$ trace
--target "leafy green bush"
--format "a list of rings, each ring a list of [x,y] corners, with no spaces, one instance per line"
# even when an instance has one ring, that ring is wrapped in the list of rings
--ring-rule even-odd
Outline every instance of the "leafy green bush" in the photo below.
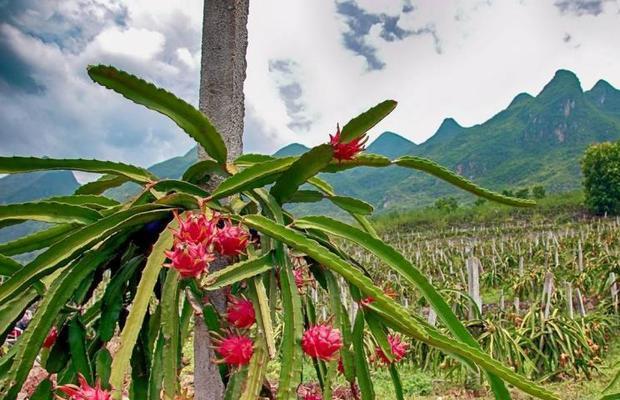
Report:
[[[522,189],[518,189],[515,193],[515,197],[526,199],[529,198],[530,194],[530,189],[528,188],[520,188]]]
[[[453,212],[459,207],[457,199],[453,197],[445,197],[439,199],[435,201],[434,206],[436,209],[441,210],[445,212]]]
[[[616,215],[620,213],[620,142],[606,142],[590,146],[586,151],[581,161],[582,172],[584,177],[583,182],[585,194],[585,203],[591,212],[598,214],[606,214]]]
[[[50,373],[56,373],[59,385],[72,385],[78,373],[82,388],[98,382],[118,400],[126,388],[134,399],[176,398],[180,391],[181,350],[192,325],[201,318],[214,338],[228,398],[257,399],[272,359],[279,365],[277,399],[295,399],[301,382],[304,353],[312,358],[324,397],[330,399],[339,359],[344,377],[351,386],[357,385],[363,399],[374,398],[366,344],[370,341],[385,357],[398,399],[403,397],[392,336],[407,337],[459,359],[466,366],[484,371],[496,398],[510,398],[504,381],[537,398],[555,400],[560,398],[487,355],[423,273],[379,237],[367,217],[374,209],[363,201],[339,195],[317,175],[363,166],[380,168],[392,165],[423,171],[487,199],[514,206],[531,206],[534,202],[503,196],[482,188],[431,161],[408,155],[395,160],[361,152],[367,131],[392,111],[397,102],[387,100],[348,122],[327,144],[318,145],[299,157],[278,158],[250,153],[230,161],[222,138],[206,116],[181,99],[134,76],[109,66],[90,66],[87,72],[94,81],[172,119],[181,129],[200,144],[212,159],[191,165],[180,180],[162,179],[139,167],[110,161],[13,157],[0,157],[0,174],[48,170],[76,170],[104,174],[99,180],[79,187],[75,195],[35,202],[0,206],[0,224],[4,226],[27,220],[54,223],[54,227],[2,245],[0,255],[0,339],[33,303],[37,303],[33,319],[12,348],[0,360],[0,399],[15,400],[37,358]],[[373,282],[368,273],[340,244],[344,241],[370,252],[424,296],[450,334],[437,330],[415,316]],[[328,200],[351,215],[358,227],[319,215],[296,218],[284,210],[287,203]],[[141,194],[122,205],[102,195],[103,191],[130,181],[141,185]],[[220,288],[231,293],[225,311],[203,299]],[[318,319],[313,295],[328,299],[330,318]],[[35,250],[42,251],[33,261],[23,266],[9,257]],[[204,190],[204,183],[216,174],[224,178],[212,191]],[[211,272],[208,265],[218,256],[227,266]],[[355,313],[342,302],[351,299],[361,306]],[[118,345],[112,355],[107,344],[116,337]],[[49,390],[50,380],[43,380],[41,391]],[[299,189],[308,183],[314,190]]]
[[[546,194],[546,190],[545,190],[544,186],[540,185],[536,185],[532,187],[532,194],[535,199],[541,199],[545,198]]]

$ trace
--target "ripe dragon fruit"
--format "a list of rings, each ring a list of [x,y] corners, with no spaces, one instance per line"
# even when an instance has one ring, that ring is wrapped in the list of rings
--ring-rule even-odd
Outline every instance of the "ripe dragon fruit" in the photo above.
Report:
[[[252,303],[250,300],[229,295],[228,298],[229,303],[227,309],[227,320],[229,323],[237,328],[248,328],[256,322],[255,311]]]
[[[56,327],[55,326],[50,329],[50,330],[48,334],[43,343],[43,348],[47,348],[48,349],[52,347],[56,341],[58,336],[58,331]]]
[[[396,363],[402,360],[405,356],[409,348],[409,344],[402,341],[402,340],[399,336],[390,334],[388,337],[388,341],[390,345],[393,361],[389,360],[380,347],[375,348],[377,359],[381,361],[383,364],[388,365],[392,363]]]
[[[249,364],[251,358],[253,354],[253,341],[249,337],[241,335],[233,335],[231,334],[217,343],[216,352],[222,356],[222,360],[219,361],[235,367],[241,366]]]
[[[308,355],[313,358],[318,358],[325,361],[329,361],[333,359],[343,345],[341,332],[328,324],[320,324],[312,326],[304,332],[302,339],[302,350]]]
[[[335,135],[330,135],[330,140],[329,144],[332,146],[334,158],[340,161],[353,159],[356,155],[365,149],[364,145],[369,138],[365,135],[354,139],[347,143],[341,143],[341,134],[340,129],[338,124],[337,131]]]
[[[90,386],[82,374],[78,374],[79,387],[72,384],[67,384],[56,388],[67,395],[68,395],[70,400],[111,400],[112,398],[111,393],[102,389],[99,381],[98,380],[94,388]]]
[[[179,223],[179,230],[173,231],[177,242],[181,242],[197,244],[199,243],[207,245],[211,243],[217,230],[217,218],[208,219],[206,215],[202,213],[190,213],[183,219],[175,212],[175,216]]]
[[[207,252],[206,248],[203,244],[181,243],[177,243],[172,251],[166,251],[165,253],[171,262],[163,265],[167,267],[176,269],[183,278],[199,277],[204,271],[208,271],[209,263],[213,261],[216,257],[212,254]]]
[[[247,246],[249,238],[249,233],[239,226],[233,225],[231,221],[225,221],[224,226],[218,229],[216,236],[214,238],[215,249],[221,254],[225,256],[235,256],[244,252]]]

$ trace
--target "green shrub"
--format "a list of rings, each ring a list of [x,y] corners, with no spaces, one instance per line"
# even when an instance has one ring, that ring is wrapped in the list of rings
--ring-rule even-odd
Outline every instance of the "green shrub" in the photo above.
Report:
[[[532,187],[532,194],[535,199],[542,199],[546,197],[546,192],[545,188],[541,185],[537,185]]]
[[[604,213],[616,215],[620,212],[620,142],[604,142],[606,143],[596,144],[591,146],[587,149],[581,162],[581,166],[584,178],[583,182],[585,194],[585,204],[591,212],[598,214],[604,214]]]
[[[530,191],[529,188],[524,188],[517,190],[515,193],[515,197],[527,199],[530,195]]]
[[[455,197],[445,197],[439,199],[435,201],[434,206],[435,208],[446,212],[450,212],[454,211],[459,207],[458,202]]]

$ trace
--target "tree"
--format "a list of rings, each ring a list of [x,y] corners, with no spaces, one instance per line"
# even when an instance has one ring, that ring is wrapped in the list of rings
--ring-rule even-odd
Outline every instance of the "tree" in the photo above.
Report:
[[[449,196],[448,197],[444,197],[439,199],[435,201],[434,206],[435,208],[449,213],[454,211],[459,207],[458,202],[456,198]]]
[[[620,213],[620,142],[604,142],[606,143],[597,144],[590,146],[585,152],[584,156],[581,161],[581,165],[583,176],[583,183],[585,195],[585,204],[591,212],[598,214],[602,214],[606,213],[616,215]]]
[[[246,54],[248,38],[247,26],[249,7],[249,0],[204,0],[199,106],[200,110],[208,117],[222,136],[228,151],[228,162],[240,156],[243,150],[244,100],[243,86],[246,75]],[[194,333],[194,356],[195,360],[194,383],[196,400],[221,399],[224,395],[224,386],[217,367],[212,361],[215,357],[207,328],[201,319],[197,320]],[[222,291],[210,292],[209,300],[222,312],[225,305],[225,297]],[[204,148],[198,147],[199,159],[204,160],[209,158]],[[212,180],[208,189],[213,189],[218,181]]]
[[[543,185],[536,185],[532,187],[532,194],[535,199],[542,199],[546,197],[546,191]]]
[[[515,197],[520,198],[526,199],[529,198],[530,191],[529,188],[521,188],[523,189],[518,189],[514,194]]]

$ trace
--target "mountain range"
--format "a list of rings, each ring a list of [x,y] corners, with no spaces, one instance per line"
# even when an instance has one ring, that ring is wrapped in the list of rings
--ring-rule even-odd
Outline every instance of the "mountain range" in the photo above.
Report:
[[[365,151],[381,154],[393,159],[406,154],[429,158],[484,186],[498,191],[541,184],[550,192],[568,191],[580,186],[579,160],[585,148],[591,143],[620,139],[620,91],[604,80],[598,81],[590,90],[584,91],[576,74],[560,69],[538,94],[520,93],[502,110],[485,122],[465,128],[452,118],[446,118],[433,136],[419,145],[393,132],[383,132]],[[361,198],[375,205],[378,211],[427,205],[442,196],[457,195],[467,202],[470,197],[442,182],[418,172],[396,167],[377,169],[365,167],[334,174],[322,174],[340,193]],[[60,171],[0,177],[0,204],[38,199],[47,196],[73,193],[78,184],[71,173]],[[178,178],[186,168],[197,161],[196,149],[154,165],[148,169],[161,178]],[[106,193],[112,197],[122,200],[136,193],[137,186],[127,184]],[[275,156],[287,156],[301,154],[309,148],[297,142],[276,151]]]
[[[586,147],[592,143],[620,139],[620,91],[601,79],[589,91],[584,91],[576,74],[560,69],[536,96],[524,93],[517,94],[507,107],[483,123],[469,127],[462,126],[452,118],[446,118],[432,137],[420,144],[416,144],[392,132],[384,132],[366,150],[393,158],[407,154],[429,158],[486,187],[499,191],[542,184],[549,192],[562,192],[577,189],[581,182],[579,161]],[[383,169],[360,168],[337,174],[323,175],[340,193],[362,198],[374,204],[378,210],[416,207],[430,204],[439,197],[453,195],[468,201],[472,197],[428,175],[396,167],[389,167],[387,172]],[[290,145],[284,150],[299,149],[298,145]]]

